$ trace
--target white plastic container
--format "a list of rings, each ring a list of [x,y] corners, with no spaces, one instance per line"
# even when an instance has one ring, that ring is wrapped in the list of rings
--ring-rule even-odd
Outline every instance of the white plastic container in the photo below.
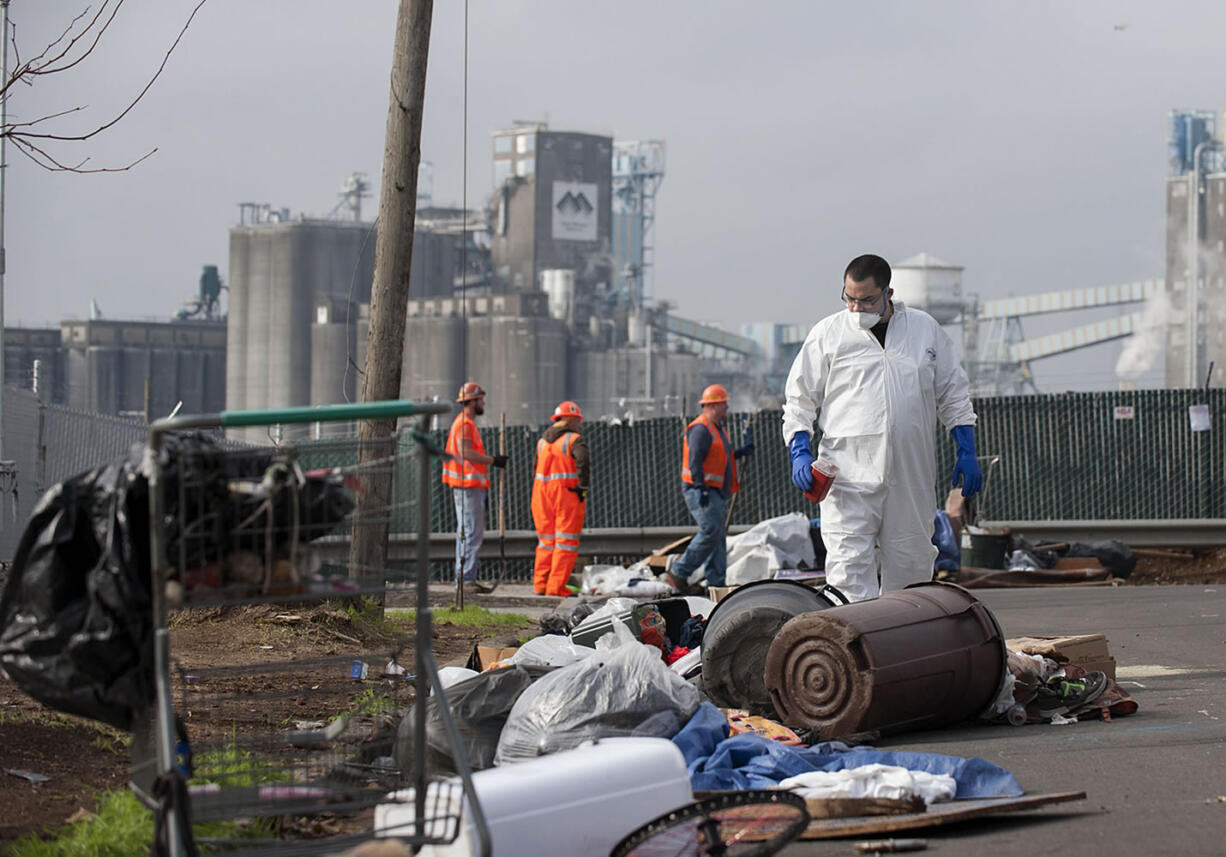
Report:
[[[493,853],[499,857],[606,857],[619,840],[652,819],[693,800],[682,752],[667,739],[622,737],[605,739],[527,762],[476,772],[473,776],[475,790],[489,827]],[[395,837],[399,831],[413,831],[413,789],[394,793],[395,802],[376,806],[374,824],[376,837]],[[424,846],[418,854],[425,857],[469,857],[478,853],[478,835],[465,797],[459,836],[451,845]],[[445,786],[459,796],[458,778]]]

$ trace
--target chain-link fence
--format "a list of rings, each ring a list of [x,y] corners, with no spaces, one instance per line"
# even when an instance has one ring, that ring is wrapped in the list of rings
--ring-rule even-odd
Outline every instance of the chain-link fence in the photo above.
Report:
[[[982,458],[999,457],[980,505],[980,516],[992,520],[1097,520],[1226,518],[1226,492],[1222,492],[1226,450],[1221,421],[1226,405],[1226,389],[1082,393],[991,398],[976,401],[978,449]],[[43,406],[29,393],[9,387],[4,400],[5,457],[15,461],[17,477],[0,506],[0,556],[9,558],[38,489],[116,457],[146,439],[144,423],[77,411],[58,405]],[[622,424],[584,423],[582,430],[592,454],[593,474],[585,526],[592,528],[627,528],[692,525],[681,496],[680,463],[684,422],[676,417]],[[733,524],[748,524],[793,511],[816,516],[819,511],[790,484],[790,459],[780,437],[780,411],[729,415],[728,425],[734,445],[742,444],[746,428],[751,429],[757,451],[742,467],[742,489],[732,516]],[[507,530],[532,530],[529,505],[534,472],[536,442],[544,426],[506,427],[505,513]],[[437,459],[431,473],[433,532],[454,532],[455,517],[451,494],[441,483]],[[933,496],[940,503],[947,493],[955,446],[943,430],[937,438],[938,480]],[[398,467],[397,490],[405,499],[415,497],[416,470],[410,461]],[[500,474],[495,469],[487,509],[488,530],[496,529]],[[488,453],[499,450],[499,428],[489,414],[481,435]],[[1203,404],[1211,429],[1194,432],[1188,408]],[[392,519],[392,532],[412,532],[413,525],[406,511]],[[319,440],[319,457],[336,464],[334,446]],[[409,459],[414,451],[412,438],[402,437],[399,457]],[[309,468],[313,443],[298,444]],[[432,432],[435,443],[444,444],[446,425]]]

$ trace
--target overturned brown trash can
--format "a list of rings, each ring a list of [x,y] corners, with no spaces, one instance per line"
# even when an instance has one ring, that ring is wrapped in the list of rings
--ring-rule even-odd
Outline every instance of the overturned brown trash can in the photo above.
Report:
[[[788,726],[815,729],[824,740],[868,731],[897,732],[946,726],[977,717],[994,702],[1006,674],[1005,636],[992,613],[967,590],[947,582],[920,583],[873,599],[796,616],[782,627],[769,648],[765,664],[765,686],[780,718]]]

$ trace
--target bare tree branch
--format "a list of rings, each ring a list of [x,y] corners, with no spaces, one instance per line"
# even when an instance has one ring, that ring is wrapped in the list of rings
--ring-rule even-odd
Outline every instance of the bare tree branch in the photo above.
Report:
[[[0,129],[0,136],[10,140],[32,161],[47,170],[86,173],[127,171],[157,152],[157,147],[123,167],[85,168],[88,157],[75,164],[65,162],[46,151],[44,142],[37,144],[32,141],[78,142],[87,141],[116,125],[144,98],[165,69],[171,56],[207,0],[198,0],[180,31],[165,53],[159,66],[143,87],[126,106],[109,120],[84,133],[73,133],[34,130],[48,122],[86,109],[85,105],[70,108],[24,122],[7,122]],[[64,72],[76,67],[94,52],[125,0],[102,0],[101,5],[80,31],[75,33],[79,24],[89,16],[90,6],[78,14],[61,34],[35,57],[23,63],[0,85],[0,99],[6,99],[11,86],[18,81],[31,85],[36,77]],[[15,54],[19,56],[16,44],[16,26],[14,22],[11,35]],[[80,55],[72,56],[79,44]]]
[[[119,172],[130,170],[156,152],[157,148],[152,149],[144,155],[122,167],[109,167],[84,169],[83,165],[89,161],[88,157],[74,165],[67,165],[60,162],[41,148],[27,140],[20,137],[10,138],[19,151],[40,167],[51,172],[69,172],[83,174]]]

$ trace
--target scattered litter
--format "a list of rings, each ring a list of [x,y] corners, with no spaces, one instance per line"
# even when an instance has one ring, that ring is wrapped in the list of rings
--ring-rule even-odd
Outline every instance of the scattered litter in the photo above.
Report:
[[[351,665],[349,674],[351,679],[364,680],[368,677],[369,665],[361,660],[354,660]]]
[[[1208,799],[1205,803],[1226,803],[1226,795],[1219,795],[1215,797]]]
[[[385,666],[383,671],[385,675],[405,675],[407,671],[404,667],[400,665],[395,661],[391,659]]]
[[[30,771],[18,769],[7,769],[7,773],[16,777],[25,779],[32,783],[37,784],[50,781],[50,777],[42,774]]]
[[[296,729],[304,731],[308,730],[321,729],[325,728],[326,724],[324,721],[313,721],[299,720],[294,723]]]
[[[1052,715],[1050,722],[1054,725],[1064,725],[1076,723],[1078,721],[1076,716],[1067,717],[1057,713]]]
[[[274,646],[266,644],[262,644],[257,647],[263,650],[270,650],[274,649]]]

